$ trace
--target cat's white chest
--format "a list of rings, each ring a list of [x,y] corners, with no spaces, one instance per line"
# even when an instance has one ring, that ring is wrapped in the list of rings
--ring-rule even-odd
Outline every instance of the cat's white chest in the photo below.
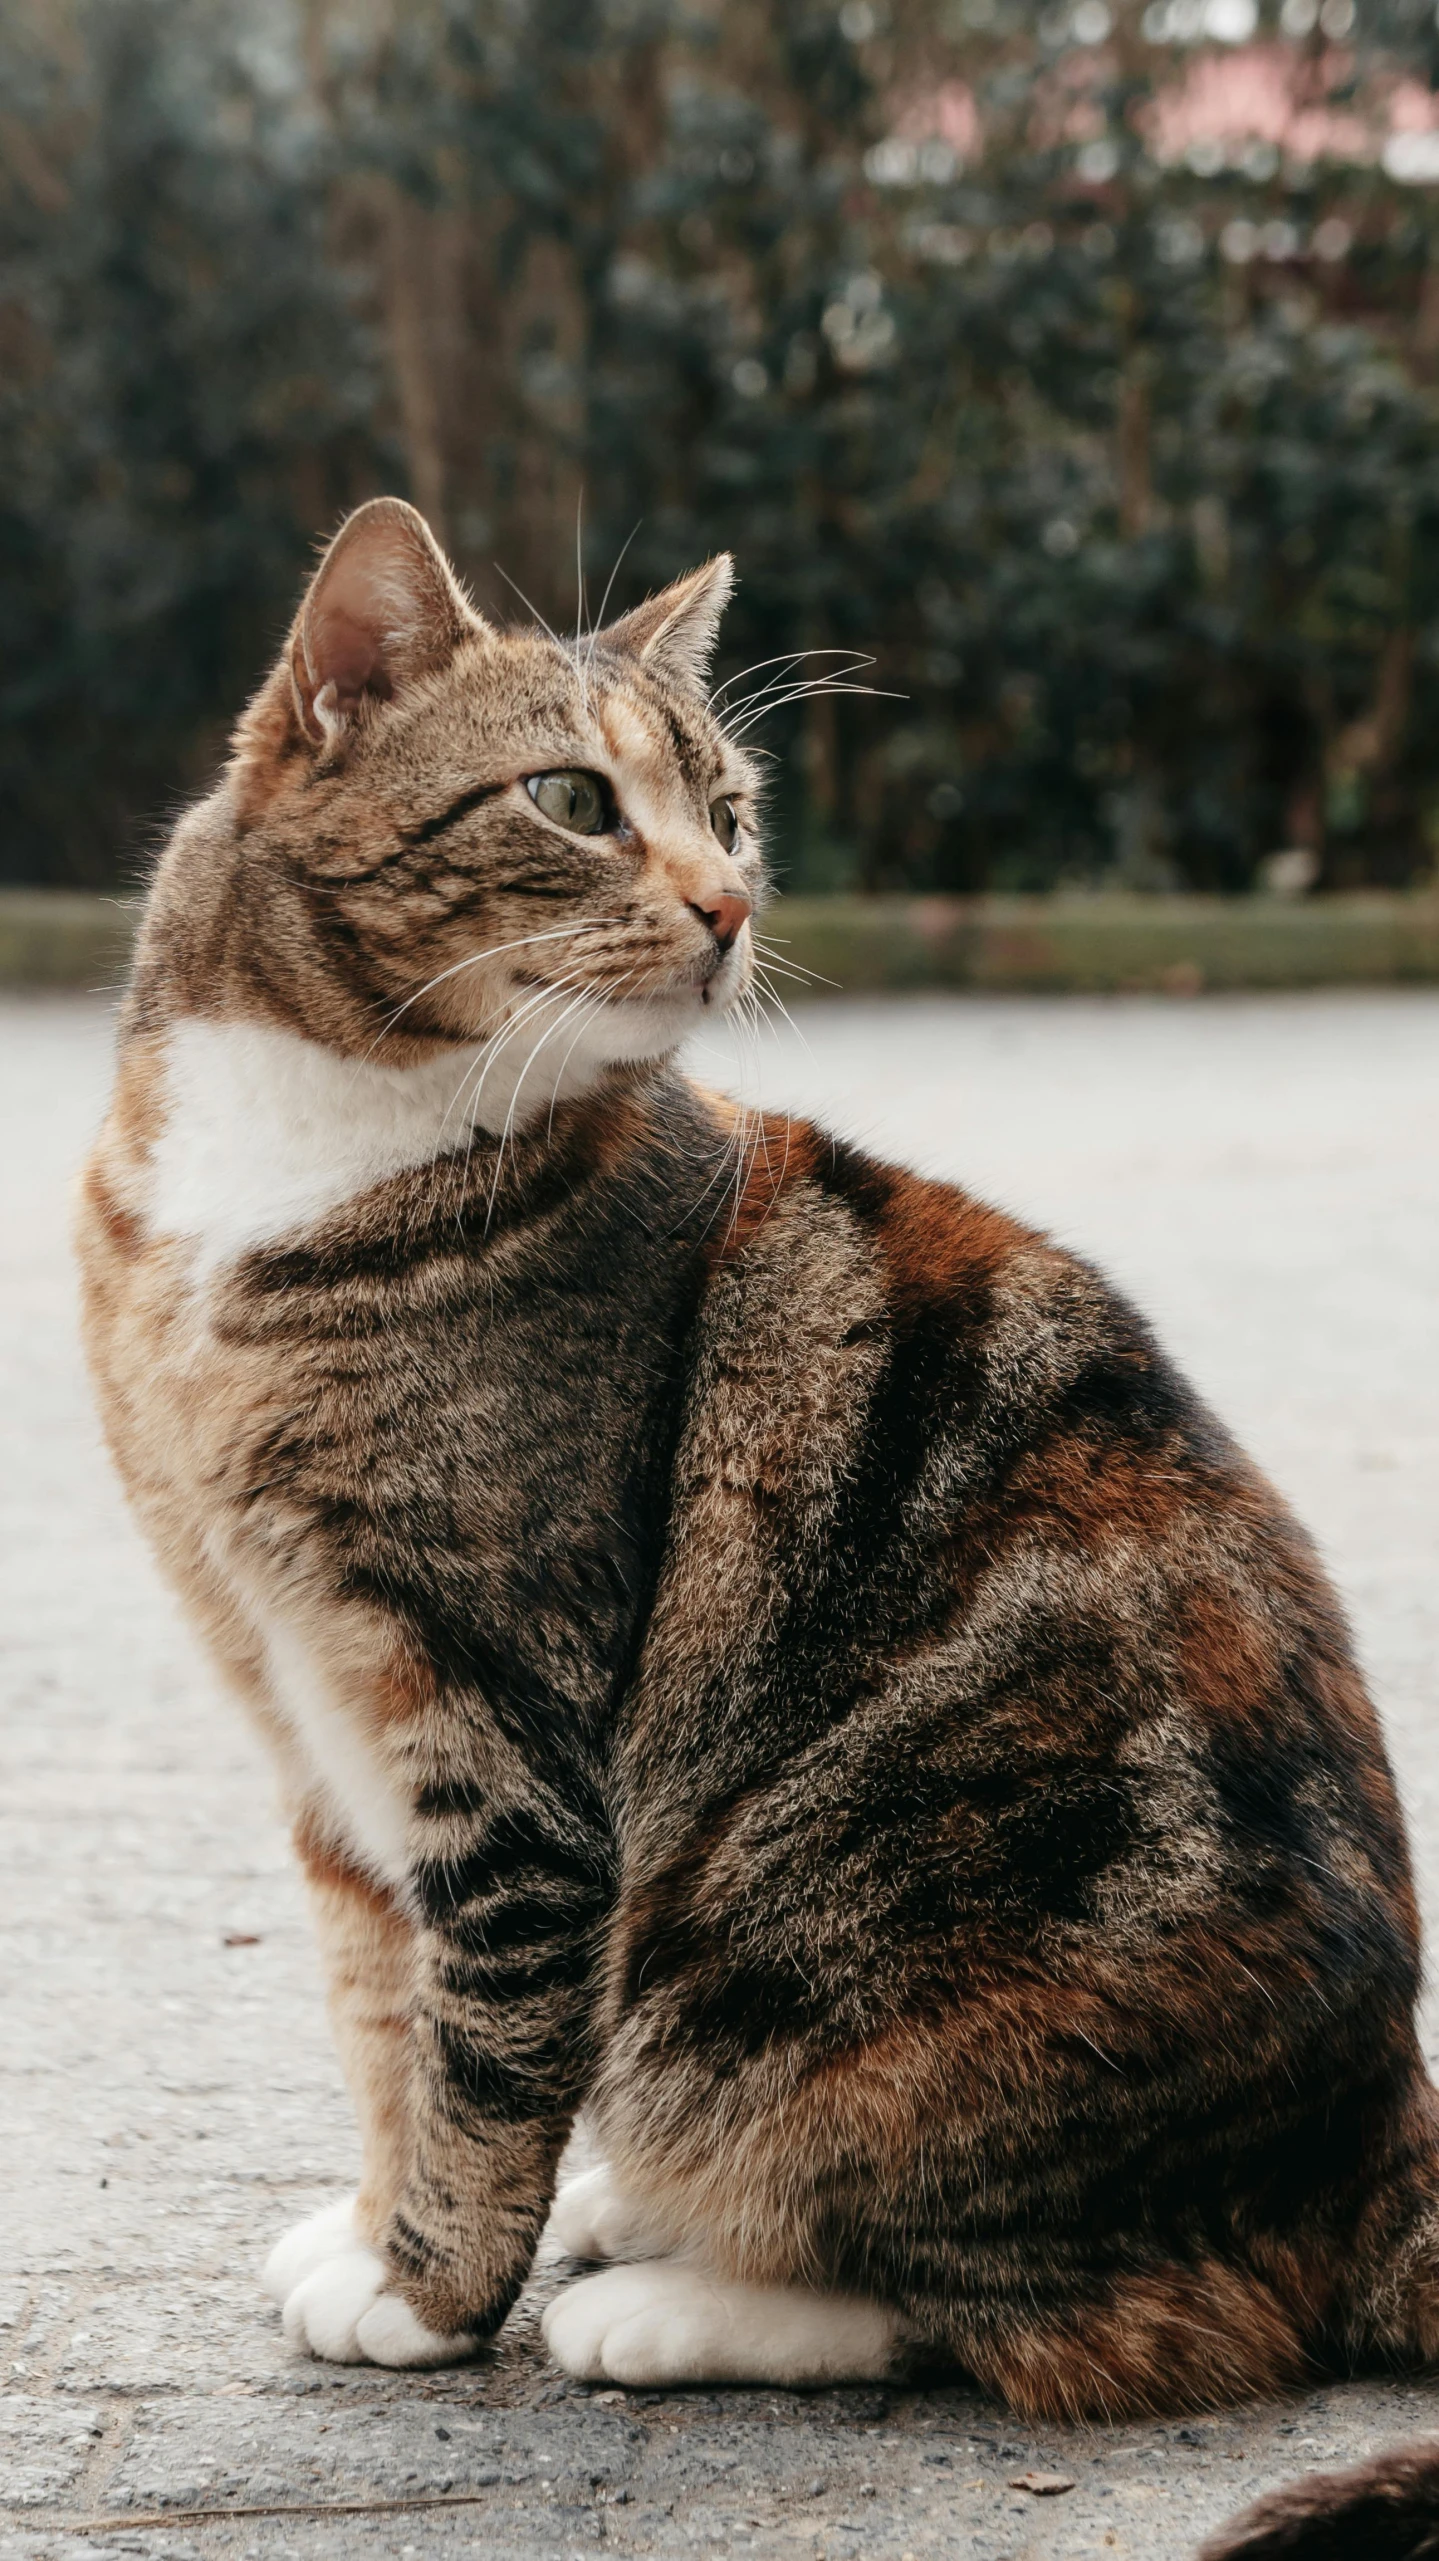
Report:
[[[317,1813],[328,1836],[374,1879],[401,1888],[408,1874],[409,1792],[375,1703],[384,1689],[381,1641],[368,1645],[356,1612],[325,1589],[325,1561],[253,1536],[253,1511],[226,1503],[226,1453],[248,1450],[245,1390],[212,1323],[215,1302],[206,1284],[248,1249],[297,1237],[377,1184],[464,1145],[463,1087],[481,1052],[471,1048],[406,1071],[357,1062],[278,1028],[191,1018],[176,1024],[167,1041],[157,1128],[143,1182],[145,1220],[154,1235],[184,1247],[168,1342],[203,1409],[233,1418],[234,1431],[207,1448],[206,1473],[218,1505],[202,1536],[207,1564],[247,1628],[293,1790]]]
[[[381,1181],[463,1146],[473,1126],[475,1077],[484,1052],[477,1044],[405,1069],[350,1058],[275,1026],[192,1017],[177,1022],[168,1036],[164,1066],[161,1125],[150,1154],[147,1213],[152,1232],[190,1241],[201,1276],[255,1247],[302,1232]]]

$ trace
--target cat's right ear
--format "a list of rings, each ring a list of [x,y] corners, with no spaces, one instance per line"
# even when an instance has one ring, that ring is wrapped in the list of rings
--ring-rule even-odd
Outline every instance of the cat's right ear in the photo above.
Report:
[[[380,497],[361,506],[340,529],[320,562],[292,631],[288,660],[295,711],[303,734],[317,747],[334,737],[369,704],[392,700],[407,683],[446,664],[462,640],[483,628],[421,515],[402,500]]]

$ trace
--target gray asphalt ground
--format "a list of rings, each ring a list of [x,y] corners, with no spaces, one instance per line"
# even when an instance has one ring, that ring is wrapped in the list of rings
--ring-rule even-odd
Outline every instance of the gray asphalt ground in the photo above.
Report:
[[[487,2561],[680,2553],[1039,2560],[1100,2553],[1167,2561],[1263,2486],[1439,2422],[1439,2381],[1369,2381],[1191,2424],[1033,2434],[964,2389],[649,2395],[571,2387],[546,2368],[535,2311],[564,2269],[545,2266],[490,2364],[426,2377],[321,2368],[289,2354],[254,2272],[275,2235],[355,2179],[356,2152],[300,1901],[256,1746],[207,1680],[123,1510],[98,1441],[77,1359],[65,1238],[69,1177],[101,1108],[109,1035],[103,1006],[81,999],[0,1004],[6,1189],[0,1233],[4,1539],[0,2137],[0,2554],[326,2560],[471,2552]],[[1432,1938],[1439,1912],[1439,1765],[1433,1711],[1439,1632],[1439,1387],[1433,1278],[1439,1253],[1439,997],[1418,993],[1182,1002],[967,1000],[815,1005],[763,1054],[766,1092],[927,1169],[959,1176],[1100,1258],[1134,1296],[1318,1533],[1352,1611],[1409,1805]],[[1043,2499],[1008,2484],[1031,2470],[1075,2485]],[[703,1058],[699,1072],[734,1081],[735,1061]],[[191,2522],[179,2511],[250,2509]]]

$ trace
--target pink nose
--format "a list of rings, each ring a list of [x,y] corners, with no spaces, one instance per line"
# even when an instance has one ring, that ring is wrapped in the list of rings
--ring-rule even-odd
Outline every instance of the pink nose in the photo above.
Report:
[[[690,902],[691,908],[709,927],[722,952],[728,952],[751,913],[753,903],[742,894],[718,893]]]

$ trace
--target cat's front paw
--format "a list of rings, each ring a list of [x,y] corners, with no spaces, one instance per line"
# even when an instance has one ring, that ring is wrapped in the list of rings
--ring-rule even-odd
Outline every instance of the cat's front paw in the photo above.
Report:
[[[296,2284],[284,2301],[283,2327],[291,2344],[327,2361],[351,2364],[367,2362],[394,2368],[426,2368],[463,2361],[474,2353],[480,2342],[470,2334],[440,2335],[429,2329],[391,2286],[388,2268],[377,2253],[361,2245],[327,2256]]]
[[[353,2194],[308,2217],[288,2230],[270,2251],[261,2274],[261,2286],[273,2301],[283,2305],[303,2280],[328,2259],[354,2251],[364,2245],[356,2220],[358,2200]]]

